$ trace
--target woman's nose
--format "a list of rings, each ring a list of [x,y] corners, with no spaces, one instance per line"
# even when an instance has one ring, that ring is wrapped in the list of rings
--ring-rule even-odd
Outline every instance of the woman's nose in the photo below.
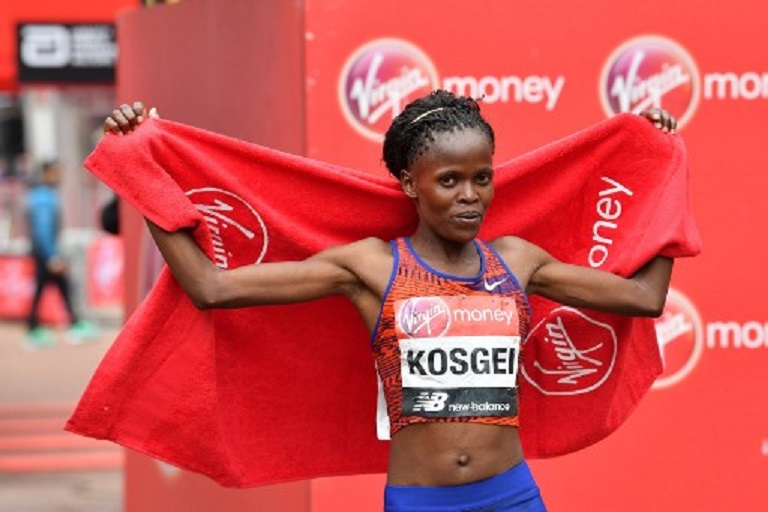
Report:
[[[473,202],[479,199],[479,195],[472,183],[467,182],[461,185],[459,191],[459,200],[466,202]]]

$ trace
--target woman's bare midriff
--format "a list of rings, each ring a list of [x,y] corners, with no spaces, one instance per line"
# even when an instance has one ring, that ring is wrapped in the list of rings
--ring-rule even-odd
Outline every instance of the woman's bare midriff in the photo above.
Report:
[[[448,486],[465,484],[485,479],[502,473],[524,460],[516,427],[488,425],[476,423],[421,423],[407,426],[394,435],[391,442],[387,484],[393,485],[418,486]]]

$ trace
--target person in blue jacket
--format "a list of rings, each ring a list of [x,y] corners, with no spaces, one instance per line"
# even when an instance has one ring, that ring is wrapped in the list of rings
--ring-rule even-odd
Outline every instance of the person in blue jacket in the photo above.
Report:
[[[73,308],[66,263],[58,249],[58,240],[61,224],[61,201],[58,189],[61,177],[61,167],[57,162],[51,161],[42,164],[38,183],[31,187],[26,198],[31,246],[31,252],[35,265],[35,291],[27,320],[28,330],[27,344],[42,347],[51,345],[54,341],[51,332],[40,324],[38,308],[43,291],[48,284],[53,284],[58,288],[69,316],[70,326],[67,334],[70,341],[79,341],[92,337],[94,329],[92,324],[79,320]]]

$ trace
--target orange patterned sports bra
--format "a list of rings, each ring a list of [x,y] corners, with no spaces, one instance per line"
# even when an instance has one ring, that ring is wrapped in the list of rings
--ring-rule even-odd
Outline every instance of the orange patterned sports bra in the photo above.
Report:
[[[428,422],[473,422],[497,425],[518,426],[517,379],[519,355],[522,342],[529,330],[529,307],[527,298],[515,277],[493,248],[485,242],[474,241],[481,259],[480,272],[474,277],[451,276],[431,268],[416,253],[406,237],[391,242],[394,258],[393,271],[385,293],[379,318],[372,336],[374,353],[379,380],[377,431],[380,439],[386,439],[408,424]]]

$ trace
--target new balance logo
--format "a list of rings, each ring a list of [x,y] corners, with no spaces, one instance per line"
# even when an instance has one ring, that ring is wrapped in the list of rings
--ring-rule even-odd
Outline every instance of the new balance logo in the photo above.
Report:
[[[445,407],[445,403],[449,396],[447,393],[441,392],[420,392],[415,398],[415,403],[413,407],[413,412],[417,412],[421,411],[426,412],[435,412],[442,411]]]
[[[486,291],[491,292],[493,291],[499,286],[507,280],[507,278],[504,278],[500,280],[492,283],[489,283],[487,279],[484,280],[484,287]]]

